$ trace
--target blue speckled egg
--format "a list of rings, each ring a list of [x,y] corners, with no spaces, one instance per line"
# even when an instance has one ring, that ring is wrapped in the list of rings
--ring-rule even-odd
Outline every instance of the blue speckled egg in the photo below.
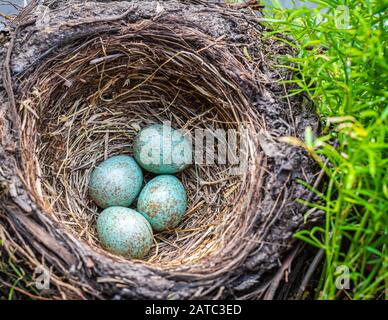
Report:
[[[97,232],[102,245],[109,251],[115,254],[121,255],[128,258],[141,259],[149,252],[153,242],[153,233],[150,225],[143,215],[132,209],[124,207],[113,206],[103,210],[97,220]]]
[[[187,198],[185,189],[182,183],[175,176],[169,175],[160,175],[149,181],[142,190],[139,196],[137,204],[137,210],[146,217],[155,231],[160,231],[176,227],[180,221],[186,210],[187,204]]]
[[[143,181],[143,174],[141,169],[134,159],[132,157],[124,155],[117,156],[114,156],[100,163],[93,171],[90,178],[89,187],[89,192],[91,197],[99,207],[106,208],[112,206],[128,206],[135,200],[141,189]]]
[[[189,166],[192,161],[192,148],[190,143],[180,131],[174,129],[167,125],[155,124],[142,129],[136,137],[134,143],[134,157],[141,167],[148,171],[158,174],[170,174],[182,171]]]

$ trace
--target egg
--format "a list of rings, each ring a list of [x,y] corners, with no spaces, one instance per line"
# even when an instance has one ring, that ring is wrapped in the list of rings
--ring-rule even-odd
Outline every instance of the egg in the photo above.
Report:
[[[104,248],[105,248],[112,253],[129,258],[140,259],[144,257],[149,251],[153,243],[153,233],[150,225],[143,215],[132,209],[124,207],[113,206],[105,209],[102,211],[97,220],[97,225],[96,225],[98,236]]]
[[[169,175],[161,175],[154,178],[147,183],[142,190],[139,196],[137,204],[137,211],[144,215],[155,231],[160,231],[173,228],[177,226],[181,220],[186,210],[187,204],[187,198],[185,189],[182,183],[175,176]]]
[[[130,205],[135,200],[141,189],[143,181],[143,174],[141,169],[134,159],[132,157],[124,155],[117,155],[119,156],[114,156],[100,163],[92,172],[89,183],[89,194],[98,206],[105,208],[112,206],[121,206],[125,207]]]
[[[190,143],[180,131],[176,130],[165,124],[154,124],[141,130],[136,137],[134,143],[134,157],[141,167],[148,171],[158,174],[170,174],[180,172],[189,166],[192,161],[192,148]]]

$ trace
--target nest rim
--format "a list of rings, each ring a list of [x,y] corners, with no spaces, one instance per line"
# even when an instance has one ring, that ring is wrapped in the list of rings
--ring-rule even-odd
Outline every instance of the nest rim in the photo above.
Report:
[[[229,78],[225,71],[211,64],[214,57],[243,70],[241,63],[228,52],[221,52],[213,40],[201,32],[183,27],[176,29],[171,34],[171,27],[160,24],[153,30],[153,25],[148,26],[132,24],[133,31],[116,37],[96,37],[89,40],[87,49],[84,42],[64,48],[55,54],[32,75],[27,78],[22,91],[28,93],[20,102],[21,129],[23,133],[22,146],[25,159],[29,159],[25,167],[29,190],[47,213],[64,225],[77,224],[74,228],[82,241],[90,245],[92,249],[117,261],[123,262],[128,260],[111,254],[102,249],[95,234],[95,220],[101,210],[88,199],[87,188],[91,170],[100,162],[108,157],[119,154],[133,155],[131,151],[132,142],[139,129],[162,120],[172,122],[174,127],[190,133],[198,128],[213,130],[208,128],[240,130],[243,121],[250,123],[249,140],[250,151],[249,160],[257,158],[257,132],[260,122],[260,116],[249,104],[245,97],[239,101],[239,89],[234,79]],[[261,172],[254,166],[238,177],[228,176],[228,165],[204,166],[195,164],[178,175],[188,191],[189,204],[183,221],[173,230],[154,234],[156,242],[146,259],[133,262],[164,270],[197,269],[212,261],[211,256],[222,253],[233,257],[233,250],[228,252],[228,242],[234,242],[233,238],[245,233],[250,224],[239,223],[239,218],[244,220],[243,210],[250,211],[246,204],[246,195],[261,186],[252,183]],[[225,192],[215,198],[210,197],[232,187],[237,190],[230,192],[235,198],[223,199]],[[212,89],[210,93],[194,81],[199,76]],[[179,38],[185,38],[173,48],[170,43]],[[72,173],[80,168],[87,168],[79,174]],[[206,205],[215,202],[219,203],[216,208]],[[198,216],[193,224],[192,214]],[[58,181],[63,181],[58,191]],[[182,246],[181,234],[185,238]],[[229,203],[224,206],[222,199]],[[208,55],[212,60],[206,61]]]

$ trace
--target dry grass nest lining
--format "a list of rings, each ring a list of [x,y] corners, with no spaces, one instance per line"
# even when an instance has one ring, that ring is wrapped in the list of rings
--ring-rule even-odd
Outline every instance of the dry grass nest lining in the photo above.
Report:
[[[57,220],[97,250],[102,250],[95,233],[95,221],[100,211],[88,196],[88,181],[92,169],[105,158],[117,154],[131,154],[133,138],[140,129],[148,124],[170,120],[173,127],[192,133],[197,128],[213,130],[219,128],[240,130],[242,126],[249,129],[248,149],[249,169],[244,175],[233,176],[228,173],[229,165],[194,165],[179,175],[188,193],[188,209],[181,224],[174,230],[156,234],[155,243],[144,262],[160,268],[172,268],[182,265],[194,265],[219,253],[219,258],[228,254],[228,248],[235,248],[244,239],[252,221],[249,208],[261,174],[258,165],[257,134],[261,127],[259,115],[246,99],[229,70],[243,71],[244,67],[234,56],[207,36],[199,31],[182,26],[174,29],[167,25],[140,22],[123,31],[119,35],[99,36],[63,47],[41,65],[24,83],[21,92],[26,92],[20,103],[22,138],[27,185],[39,204]],[[146,181],[152,176],[146,173]]]

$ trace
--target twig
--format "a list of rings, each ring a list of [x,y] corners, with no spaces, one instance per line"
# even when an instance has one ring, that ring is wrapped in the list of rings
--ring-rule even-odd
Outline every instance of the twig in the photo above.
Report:
[[[95,23],[100,23],[111,22],[123,19],[128,16],[128,14],[138,9],[138,5],[131,5],[125,12],[119,15],[113,16],[103,19],[86,19],[83,21],[71,23],[69,23],[63,24],[66,26],[73,27],[82,25],[86,24]]]
[[[320,249],[314,258],[307,271],[298,290],[296,297],[296,300],[299,300],[302,296],[313,274],[322,258],[324,253],[324,249]]]
[[[125,55],[123,54],[111,54],[113,55],[103,56],[105,57],[96,58],[90,61],[89,64],[92,65],[98,64],[105,61],[111,61],[119,57],[121,57]]]
[[[301,243],[298,243],[294,249],[289,255],[283,263],[281,267],[276,274],[271,282],[271,283],[265,294],[263,299],[266,300],[273,300],[274,296],[286,270],[290,269],[292,263],[296,255],[299,251],[302,245]]]
[[[0,17],[1,17],[7,20],[11,20],[14,18],[11,16],[3,14],[5,13],[0,12]]]

